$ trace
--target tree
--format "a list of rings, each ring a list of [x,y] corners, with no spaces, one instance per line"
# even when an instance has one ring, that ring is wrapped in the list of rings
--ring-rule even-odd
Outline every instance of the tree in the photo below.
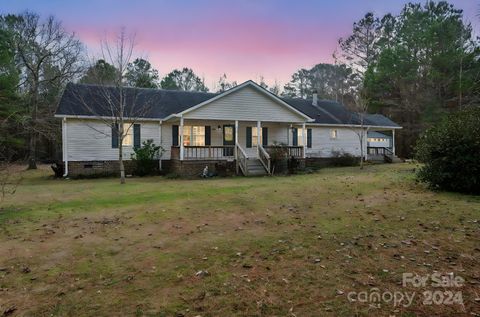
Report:
[[[112,133],[111,137],[117,137],[118,143],[118,154],[120,181],[121,185],[125,183],[125,172],[123,146],[124,140],[137,121],[143,117],[150,111],[152,104],[144,90],[135,89],[130,87],[126,87],[126,75],[128,66],[131,61],[135,41],[133,36],[127,34],[124,28],[116,35],[115,41],[111,42],[105,40],[101,42],[102,54],[102,59],[106,61],[116,69],[116,76],[112,85],[100,84],[91,88],[86,96],[85,90],[80,89],[72,92],[75,99],[89,112],[106,125],[111,128]],[[91,105],[98,104],[98,108]]]
[[[274,83],[270,88],[269,91],[276,95],[280,95],[281,90],[280,85],[276,79]]]
[[[16,146],[22,143],[22,139],[18,137],[19,126],[18,121],[22,112],[19,106],[20,101],[17,92],[17,88],[19,84],[19,73],[16,67],[15,60],[15,52],[8,44],[11,40],[12,34],[9,30],[0,29],[0,161],[10,161],[15,154],[15,150]]]
[[[317,93],[320,99],[332,99],[337,101],[353,103],[352,102],[358,82],[355,75],[350,68],[345,65],[337,65],[320,63],[309,69],[301,69],[292,75],[292,80],[284,86],[283,96],[294,98],[311,98],[313,93]]]
[[[192,69],[188,68],[184,68],[181,70],[176,69],[165,76],[162,80],[160,84],[163,89],[173,90],[194,91],[208,92],[208,89],[205,85],[202,79],[195,74]]]
[[[306,69],[300,69],[292,75],[291,81],[284,86],[284,97],[291,97],[306,98],[312,94],[311,89],[311,81],[310,72]]]
[[[127,66],[126,79],[127,85],[132,87],[151,88],[157,88],[158,86],[159,75],[157,70],[153,68],[151,64],[146,59],[137,58],[131,63]]]
[[[268,84],[266,84],[266,83],[263,76],[261,75],[259,78],[259,86],[260,86],[265,89],[268,90]]]
[[[359,141],[360,151],[360,169],[363,169],[364,165],[365,157],[364,145],[366,145],[366,141],[368,130],[366,127],[366,118],[368,111],[368,102],[364,96],[364,92],[360,89],[355,97],[354,102],[353,110],[351,120],[352,127],[352,131],[357,135]]]
[[[43,99],[45,91],[53,87],[58,88],[59,83],[62,84],[78,75],[81,70],[80,59],[82,55],[83,47],[74,34],[66,31],[60,22],[52,16],[43,21],[34,13],[27,12],[18,16],[10,15],[2,16],[1,20],[2,28],[12,31],[11,41],[7,44],[13,48],[23,80],[21,84],[23,88],[27,93],[29,119],[25,127],[29,132],[29,169],[36,169],[37,142],[40,135],[47,135],[46,130],[51,130],[50,121],[42,118],[53,118],[53,111],[51,106],[45,108],[46,104]],[[47,113],[42,113],[43,109]]]
[[[228,76],[224,73],[219,79],[218,83],[216,84],[217,88],[217,92],[220,93],[237,86],[237,82],[236,81],[230,82],[228,82],[227,77]]]
[[[420,168],[417,174],[420,180],[426,182],[431,188],[445,190],[475,194],[480,194],[480,107],[469,107],[447,116],[426,131],[419,139],[416,145],[416,158],[424,164]]]
[[[375,60],[378,53],[378,34],[380,27],[380,20],[369,11],[360,21],[354,23],[352,33],[348,38],[339,38],[339,44],[342,51],[342,55],[347,65],[358,73],[361,78],[363,78],[364,74],[370,67]]]
[[[464,22],[462,11],[444,1],[438,2],[428,1],[425,5],[408,3],[398,16],[386,15],[380,21],[376,34],[375,47],[375,57],[366,70],[362,79],[369,105],[369,110],[383,113],[401,124],[404,128],[398,134],[399,141],[397,145],[398,153],[403,156],[409,156],[418,136],[429,126],[436,123],[446,113],[460,109],[469,105],[478,103],[480,90],[480,53],[478,40],[473,37],[471,25]]]
[[[98,59],[92,66],[88,67],[86,72],[84,76],[80,79],[80,83],[90,84],[94,84],[113,85],[115,81],[118,76],[118,70],[112,65],[108,63],[103,59]]]

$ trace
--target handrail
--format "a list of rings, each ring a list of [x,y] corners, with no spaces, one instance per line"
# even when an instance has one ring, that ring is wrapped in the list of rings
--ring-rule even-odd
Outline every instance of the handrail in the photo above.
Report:
[[[257,147],[258,149],[258,156],[260,161],[266,170],[269,175],[271,171],[271,161],[270,156],[267,151],[263,148],[263,146],[259,144]]]
[[[235,146],[236,150],[235,153],[236,157],[235,158],[237,162],[238,165],[242,171],[245,176],[249,175],[248,174],[248,165],[247,167],[248,156],[243,148],[242,148],[237,142]]]
[[[384,149],[387,153],[388,151],[390,155],[393,155],[393,151],[389,148],[388,147],[384,147]]]

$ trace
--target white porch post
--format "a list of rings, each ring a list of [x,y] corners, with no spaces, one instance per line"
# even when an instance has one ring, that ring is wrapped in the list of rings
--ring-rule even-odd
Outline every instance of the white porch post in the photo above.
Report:
[[[159,146],[162,146],[163,142],[162,141],[162,120],[160,120],[159,123]],[[160,155],[159,160],[159,169],[161,172],[162,168],[162,159]]]
[[[395,156],[395,131],[396,130],[392,129],[392,151]]]
[[[302,135],[303,143],[302,141],[303,145],[303,158],[306,158],[306,144],[307,140],[306,129],[306,125],[305,121],[302,125]]]
[[[180,145],[180,160],[182,160],[183,162],[184,156],[184,142],[183,138],[184,132],[183,134],[184,124],[184,120],[183,115],[180,119],[179,133],[180,135],[179,139]]]
[[[64,117],[62,123],[63,127],[62,132],[63,136],[62,140],[63,148],[63,153],[64,169],[64,173],[63,177],[67,177],[68,175],[68,155],[67,136],[68,138],[67,129],[67,119],[65,118]]]
[[[261,121],[257,121],[257,150],[261,144]]]
[[[239,174],[239,170],[238,153],[238,130],[239,124],[238,120],[235,120],[235,132],[234,130],[235,136],[235,144],[234,151],[235,159],[236,173],[237,175]]]

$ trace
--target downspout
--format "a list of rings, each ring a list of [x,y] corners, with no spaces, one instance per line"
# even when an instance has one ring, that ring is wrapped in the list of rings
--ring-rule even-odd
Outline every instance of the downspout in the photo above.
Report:
[[[63,177],[67,177],[68,175],[68,155],[67,136],[68,136],[67,131],[67,121],[66,116],[63,120],[62,125],[63,123],[63,143],[63,152],[64,168],[64,172]]]

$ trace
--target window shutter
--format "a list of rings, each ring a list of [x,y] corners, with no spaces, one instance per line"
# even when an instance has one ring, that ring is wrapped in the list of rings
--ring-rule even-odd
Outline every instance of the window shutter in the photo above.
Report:
[[[246,127],[246,146],[247,148],[251,148],[252,146],[252,127]]]
[[[268,128],[266,127],[262,127],[262,146],[267,146],[268,144]]]
[[[134,148],[140,148],[141,146],[141,125],[139,124],[134,124],[133,127]]]
[[[205,126],[205,146],[210,146],[211,144],[211,126]]]
[[[172,125],[172,146],[179,146],[179,126],[177,125]]]
[[[112,141],[111,139],[112,144],[112,148],[117,148],[119,147],[118,140],[118,124],[114,123],[113,123],[111,127],[111,133]]]
[[[307,148],[312,148],[312,129],[310,128],[311,129],[307,129]]]
[[[296,128],[292,128],[292,142],[293,146],[298,146],[298,129]]]

